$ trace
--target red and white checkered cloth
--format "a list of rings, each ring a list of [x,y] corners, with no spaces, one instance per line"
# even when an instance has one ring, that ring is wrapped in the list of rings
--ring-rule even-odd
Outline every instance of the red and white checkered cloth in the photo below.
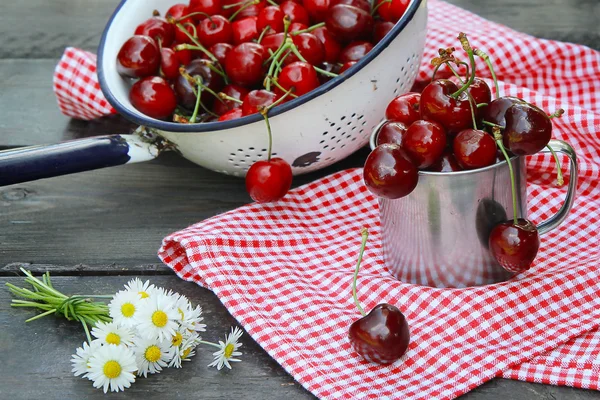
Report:
[[[554,120],[554,137],[568,141],[579,155],[580,171],[579,193],[571,214],[561,227],[545,235],[534,267],[510,282],[483,287],[450,290],[421,287],[396,281],[387,272],[383,264],[377,200],[363,186],[361,170],[341,172],[296,189],[279,202],[265,205],[252,204],[207,220],[166,237],[158,255],[182,278],[210,288],[257,342],[308,390],[324,399],[350,398],[453,399],[495,376],[530,381],[600,390],[600,229],[600,54],[583,46],[538,39],[514,31],[438,0],[430,0],[429,32],[420,77],[426,79],[433,69],[428,63],[440,47],[456,46],[459,27],[467,27],[472,45],[483,49],[493,58],[502,93],[521,97],[551,112],[563,107],[566,115]],[[411,343],[406,356],[388,367],[366,363],[352,351],[347,338],[348,326],[360,316],[353,303],[350,289],[363,226],[371,232],[358,283],[358,295],[366,310],[384,301],[398,306],[407,316],[411,330]],[[554,164],[549,157],[538,155],[528,158],[528,189],[529,217],[537,223],[557,212],[567,189],[554,187]],[[92,93],[97,103],[101,97],[91,63],[82,68],[72,61],[80,53],[70,48],[58,68],[55,82],[62,88],[74,86],[75,93]],[[80,103],[57,89],[61,106],[68,105],[69,115],[84,118],[109,112],[78,95]],[[85,75],[76,84],[64,82],[75,71]],[[485,64],[478,63],[479,74],[489,77]]]

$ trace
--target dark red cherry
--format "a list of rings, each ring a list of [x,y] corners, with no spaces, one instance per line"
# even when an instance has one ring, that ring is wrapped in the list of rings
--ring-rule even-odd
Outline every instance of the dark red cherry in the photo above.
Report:
[[[298,32],[299,31],[303,31],[307,29],[309,27],[305,24],[296,22],[294,22],[290,24],[288,31],[290,33]]]
[[[318,65],[325,61],[325,50],[323,44],[316,36],[311,33],[299,33],[301,34],[291,36],[294,44],[295,44],[299,52],[306,60],[310,65]],[[299,61],[298,57],[294,54],[290,54],[284,61],[284,65],[297,61]]]
[[[445,79],[438,79],[428,84],[421,94],[420,107],[421,115],[423,119],[437,122],[443,126],[449,133],[456,132],[473,127],[472,117],[470,105],[467,93],[463,92],[456,99],[450,96],[459,89],[456,84],[449,80]],[[477,116],[477,110],[475,112]]]
[[[325,22],[328,30],[338,41],[347,43],[353,40],[367,38],[371,33],[373,25],[373,18],[369,12],[353,6],[343,4],[339,4],[329,8]]]
[[[121,48],[117,56],[117,70],[121,75],[135,78],[139,78],[156,74],[158,70],[160,62],[160,54],[159,49],[154,40],[147,36],[135,35],[128,39]]]
[[[188,7],[187,5],[182,3],[178,3],[170,7],[165,14],[167,16],[165,17],[170,17],[175,19],[179,19],[189,14]]]
[[[426,169],[427,171],[438,172],[452,172],[464,170],[458,163],[453,153],[450,149],[446,148],[446,149],[440,158],[436,162]]]
[[[280,9],[279,7],[272,6],[268,6],[261,10],[258,16],[256,25],[258,33],[262,33],[268,26],[270,28],[268,33],[276,33],[283,32],[284,26],[283,19],[285,15]]]
[[[193,44],[193,40],[189,37],[194,36],[197,32],[194,24],[190,22],[185,22],[181,24],[183,29],[179,26],[175,26],[175,42],[183,44]],[[184,33],[186,32],[191,36],[189,36]]]
[[[285,37],[284,33],[278,33],[264,36],[260,43],[264,48],[266,54],[269,54],[269,50],[274,53],[281,45],[284,41]]]
[[[171,80],[176,79],[179,75],[179,68],[180,66],[179,59],[175,51],[168,47],[164,47],[160,50],[161,56],[160,69],[163,75],[166,79]]]
[[[219,43],[215,44],[209,48],[209,52],[215,56],[215,57],[222,66],[225,65],[226,58],[228,53],[233,49],[233,46],[229,44],[225,43]],[[206,54],[203,58],[207,58]]]
[[[339,58],[339,63],[345,63],[351,61],[357,61],[364,57],[368,52],[372,50],[373,46],[370,42],[366,41],[355,41],[347,45],[341,52]]]
[[[453,142],[453,149],[457,162],[465,169],[473,169],[480,168],[495,164],[496,160],[497,146],[492,136],[485,131],[472,129],[467,129],[458,133]]]
[[[504,146],[510,150],[514,155],[531,155],[536,153],[543,149],[550,141],[552,132],[552,124],[550,119],[544,111],[533,105],[528,103],[517,103],[508,108],[505,115],[506,123],[506,127],[502,133]]]
[[[390,199],[395,199],[403,197],[411,193],[417,185],[418,179],[418,172],[417,168],[399,145],[393,144],[381,144],[374,149],[366,159],[363,171],[363,177],[365,184],[370,191],[377,196]]]
[[[420,100],[420,93],[409,92],[396,97],[387,106],[385,114],[387,120],[404,123],[408,127],[414,122],[421,118],[419,106]]]
[[[170,46],[175,38],[175,32],[174,25],[168,22],[165,18],[159,17],[152,17],[137,27],[134,33],[136,35],[144,35],[153,38],[158,43],[159,39],[162,46]]]
[[[446,133],[441,125],[432,121],[418,120],[409,126],[403,138],[402,148],[413,162],[417,168],[421,169],[426,168],[434,164],[442,155],[447,144]]]
[[[189,4],[188,9],[190,13],[201,12],[212,16],[213,15],[222,14],[222,5],[223,5],[221,0],[190,0]],[[193,17],[197,21],[203,20],[207,17],[203,15],[198,15]]]
[[[168,82],[163,78],[155,76],[139,79],[131,88],[129,96],[131,103],[137,110],[150,117],[158,119],[165,119],[171,116],[177,105],[176,96]]]
[[[273,92],[262,89],[259,90],[252,90],[244,97],[241,109],[242,111],[242,115],[244,116],[260,112],[261,109],[269,106],[273,104],[279,97]]]
[[[239,44],[251,41],[258,38],[259,34],[257,27],[257,17],[247,17],[242,19],[234,21],[232,24],[233,38],[233,44]]]
[[[407,126],[404,124],[399,122],[387,121],[381,127],[377,135],[376,146],[385,143],[392,143],[397,144],[401,146],[403,139],[405,132],[406,134]]]
[[[215,15],[210,18],[203,19],[198,25],[197,30],[198,37],[201,43],[207,48],[219,43],[231,43],[233,40],[233,31],[232,24],[224,17],[220,15]]]
[[[279,85],[286,91],[292,89],[295,95],[300,96],[313,90],[319,86],[320,82],[316,71],[312,65],[298,61],[285,66],[281,71],[278,80]],[[284,94],[278,87],[275,92],[282,96]]]
[[[243,117],[241,108],[237,108],[229,111],[222,115],[218,118],[218,121],[225,121],[237,119]]]
[[[330,0],[303,0],[302,3],[308,14],[310,18],[314,23],[322,21],[326,18],[327,11],[330,5]]]
[[[265,50],[260,44],[248,42],[237,45],[227,55],[225,63],[225,70],[227,75],[233,83],[245,86],[251,86],[261,82],[263,77],[263,62],[265,59]]]
[[[340,72],[340,68],[341,68],[340,64],[334,63],[325,63],[327,62],[320,64],[319,68],[325,71],[330,72],[335,74],[339,74]],[[319,79],[322,85],[323,84],[327,82],[332,79],[333,79],[333,77],[324,75],[325,74],[319,74]]]
[[[502,267],[511,272],[519,273],[529,269],[534,261],[538,251],[540,243],[537,227],[531,222],[525,219],[518,219],[516,226],[513,220],[507,221],[496,225],[492,230],[489,237],[489,249],[492,255]]]
[[[485,81],[479,78],[474,78],[472,83],[467,90],[471,95],[476,104],[483,104],[481,103],[489,104],[491,101],[491,90]]]
[[[410,333],[408,324],[405,317],[399,309],[392,305],[383,303],[376,306],[364,317],[352,323],[349,329],[349,340],[354,350],[363,357],[366,361],[381,364],[388,364],[392,363],[404,355],[408,347],[410,340]]]
[[[217,115],[222,115],[233,109],[241,108],[242,104],[228,99],[221,100],[217,99],[214,103],[213,110]],[[242,101],[246,96],[250,92],[245,87],[233,84],[226,85],[226,86],[220,91],[230,97]]]
[[[371,9],[370,3],[368,1],[364,0],[331,0],[330,3],[330,7],[332,7],[338,4],[342,4],[349,5],[359,8],[370,13]]]
[[[178,63],[183,66],[187,65],[191,62],[192,58],[192,51],[190,50],[175,50],[176,45],[178,44],[174,44],[172,48],[174,51],[178,60]]]
[[[340,74],[345,72],[347,70],[353,66],[358,62],[356,61],[350,61],[348,62],[343,64],[339,72]]]
[[[292,170],[290,165],[284,160],[280,158],[272,158],[267,161],[262,160],[254,163],[247,172],[245,183],[246,183],[246,189],[252,199],[259,203],[265,203],[279,200],[284,197],[291,187],[292,177]]]
[[[505,96],[494,100],[488,103],[488,106],[484,107],[481,112],[483,120],[504,127],[506,124],[505,119],[505,115],[508,108],[517,103],[524,103],[524,100],[514,97],[509,96]]]
[[[410,0],[391,0],[391,2],[383,3],[377,10],[377,12],[381,18],[385,21],[396,23],[403,15],[408,7]],[[378,4],[384,1],[382,0],[378,0],[377,3]]]
[[[281,3],[280,6],[281,11],[290,18],[291,22],[301,23],[308,26],[310,23],[309,15],[305,8],[301,5],[293,1],[288,0]]]
[[[311,33],[317,37],[323,44],[324,48],[325,61],[329,63],[337,63],[339,55],[341,51],[341,46],[339,42],[329,33],[326,27],[319,27],[321,28],[314,29]]]
[[[391,31],[395,24],[393,22],[383,21],[376,21],[373,28],[373,42],[376,44],[380,41]]]
[[[223,87],[223,80],[221,76],[213,71],[207,64],[210,61],[197,59],[192,61],[189,65],[185,67],[186,72],[193,78],[200,77],[203,85],[208,87],[215,92],[219,92]],[[174,88],[177,96],[178,104],[189,110],[193,110],[196,103],[196,94],[193,92],[197,90],[197,85],[192,86],[185,77],[180,75],[175,81]],[[211,107],[215,99],[214,96],[207,91],[203,91],[201,95],[201,100],[206,107]]]

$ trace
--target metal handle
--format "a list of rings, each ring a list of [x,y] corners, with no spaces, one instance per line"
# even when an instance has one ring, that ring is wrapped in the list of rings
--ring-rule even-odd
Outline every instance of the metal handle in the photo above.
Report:
[[[560,225],[565,219],[569,213],[575,200],[578,177],[578,166],[576,153],[572,147],[566,142],[559,140],[550,140],[549,145],[554,151],[564,154],[568,157],[570,161],[569,165],[570,175],[570,179],[566,196],[563,205],[557,213],[545,221],[539,224],[537,228],[540,235],[542,235],[552,230]],[[550,153],[550,149],[544,148],[541,152],[546,153]]]

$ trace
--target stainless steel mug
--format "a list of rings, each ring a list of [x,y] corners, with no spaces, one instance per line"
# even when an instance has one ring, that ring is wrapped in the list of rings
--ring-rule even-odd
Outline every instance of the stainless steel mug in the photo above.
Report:
[[[491,255],[488,249],[488,239],[492,228],[499,222],[512,218],[514,214],[512,202],[509,169],[506,161],[485,168],[451,173],[419,172],[419,181],[413,192],[406,197],[394,200],[379,198],[384,258],[387,269],[399,280],[403,282],[442,288],[451,287],[455,288],[484,285],[507,280],[514,275],[500,266]],[[551,140],[550,145],[555,151],[567,155],[570,160],[570,179],[565,201],[558,213],[537,226],[541,235],[559,226],[568,214],[574,202],[577,182],[577,158],[571,146],[563,141]],[[527,194],[525,158],[514,156],[511,160],[516,179],[518,216],[527,218]],[[370,146],[374,149],[379,129],[375,129],[371,137]]]

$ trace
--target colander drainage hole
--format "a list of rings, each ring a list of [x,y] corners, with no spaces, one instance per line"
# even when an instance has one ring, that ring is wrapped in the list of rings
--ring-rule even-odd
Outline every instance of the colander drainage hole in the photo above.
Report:
[[[346,116],[342,116],[340,119],[341,121],[345,120]]]
[[[328,134],[328,131],[325,131],[325,133],[324,131],[322,135],[325,136]]]

